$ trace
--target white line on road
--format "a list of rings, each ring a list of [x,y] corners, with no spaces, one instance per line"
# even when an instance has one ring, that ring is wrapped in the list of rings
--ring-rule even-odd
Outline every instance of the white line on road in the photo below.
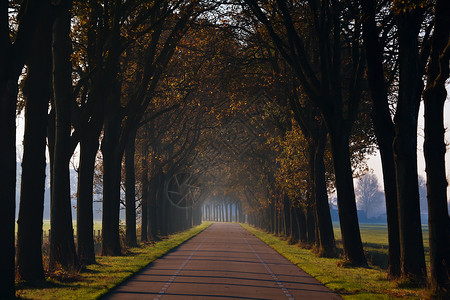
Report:
[[[284,286],[284,285],[278,278],[270,268],[264,261],[260,256],[255,250],[245,237],[243,237],[243,238],[249,247],[255,255],[264,266],[269,274],[270,274],[272,278],[281,289],[286,297],[290,300],[294,300],[295,299],[289,291]]]
[[[181,271],[184,268],[194,255],[200,248],[208,238],[209,236],[208,234],[197,247],[183,263],[179,268],[164,285],[159,292],[157,297],[154,298],[154,300],[158,300],[162,298],[162,297]]]

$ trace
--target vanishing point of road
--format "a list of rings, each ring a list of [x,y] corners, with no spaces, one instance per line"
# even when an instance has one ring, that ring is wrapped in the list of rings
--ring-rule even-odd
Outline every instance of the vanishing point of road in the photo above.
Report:
[[[102,299],[250,299],[340,299],[340,297],[283,257],[239,225],[230,223],[214,223],[205,230],[168,254],[154,262],[108,294]]]

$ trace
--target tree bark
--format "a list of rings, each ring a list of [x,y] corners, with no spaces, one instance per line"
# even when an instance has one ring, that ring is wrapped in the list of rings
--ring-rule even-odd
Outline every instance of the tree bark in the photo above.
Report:
[[[129,136],[125,152],[125,167],[126,179],[125,183],[126,197],[126,235],[125,242],[128,247],[133,247],[137,246],[136,228],[136,224],[135,185],[135,170],[134,159],[135,147],[136,129],[131,131]]]
[[[316,241],[316,232],[315,230],[316,228],[315,223],[316,225],[315,219],[314,208],[307,205],[306,210],[306,221],[307,243],[311,245],[313,245]]]
[[[298,207],[296,208],[295,208],[297,219],[298,224],[299,228],[299,238],[300,244],[306,244],[307,242],[307,234],[306,227],[307,229],[306,218],[304,208],[300,208]]]
[[[147,154],[144,148],[144,155],[141,161],[142,163],[142,170],[141,187],[142,191],[141,216],[141,242],[147,242],[148,230],[147,223],[148,225],[148,216],[149,194],[149,188],[148,169],[148,165],[146,159]]]
[[[17,84],[18,76],[11,76],[11,67],[7,61],[11,59],[12,51],[12,46],[9,39],[8,20],[8,1],[2,1],[0,5],[0,31],[0,128],[0,171],[0,201],[2,208],[0,211],[0,237],[2,242],[2,246],[0,264],[0,274],[2,274],[2,280],[0,280],[0,298],[15,299],[15,266],[14,262],[15,250],[15,202],[16,180],[16,126],[15,122],[16,118]]]
[[[121,107],[120,102],[120,84],[117,79],[113,79],[105,110],[104,133],[101,148],[103,156],[103,165],[104,169],[103,180],[103,202],[102,235],[102,255],[109,256],[114,256],[121,255],[121,251],[119,227],[120,199],[121,166],[122,158],[122,153],[119,153],[117,146],[119,143],[121,127],[121,122],[120,111]]]
[[[295,208],[291,205],[289,208],[290,217],[291,223],[290,228],[291,230],[289,243],[292,244],[297,244],[299,241],[299,228],[297,215],[295,213]]]
[[[170,231],[169,228],[170,220],[171,222],[170,215],[170,209],[171,209],[169,201],[166,200],[164,190],[165,178],[165,174],[161,172],[161,183],[159,196],[161,205],[161,223],[160,232],[161,236],[166,237],[168,236]]]
[[[425,124],[424,152],[426,164],[428,212],[430,261],[430,281],[433,292],[438,296],[450,295],[450,221],[448,213],[447,192],[447,184],[445,165],[445,155],[446,149],[444,119],[444,105],[447,95],[445,84],[446,80],[449,76],[450,43],[448,39],[450,32],[450,1],[437,0],[435,10],[436,12],[434,30],[431,47],[431,51],[427,69],[427,85],[424,92]]]
[[[283,198],[283,211],[284,225],[285,223],[284,230],[284,235],[288,240],[289,241],[292,237],[292,231],[290,225],[291,227],[292,221],[291,222],[290,205],[289,200],[286,194]]]
[[[15,299],[15,266],[14,262],[15,250],[15,201],[16,179],[16,129],[15,124],[17,89],[17,80],[14,81],[9,78],[0,78],[0,139],[2,142],[0,148],[0,199],[2,207],[0,211],[0,222],[2,246],[2,257],[0,261],[0,272],[2,276],[0,283],[0,297]]]
[[[86,265],[95,263],[95,255],[93,229],[93,182],[94,178],[95,162],[99,144],[98,138],[102,127],[102,121],[97,119],[97,126],[93,126],[93,130],[86,133],[86,136],[81,138],[80,145],[80,155],[78,181],[77,217],[77,245],[78,255],[81,263]]]
[[[53,86],[55,109],[56,116],[54,154],[54,159],[52,184],[51,221],[51,227],[49,261],[49,269],[56,269],[60,267],[69,270],[73,270],[79,268],[78,258],[75,251],[73,232],[71,209],[69,164],[71,120],[71,97],[72,85],[70,55],[71,51],[71,41],[69,37],[71,17],[70,12],[71,4],[71,0],[63,0],[56,8],[56,16],[53,25],[52,43],[53,65]]]
[[[47,130],[47,115],[51,91],[51,32],[52,20],[49,14],[50,7],[47,6],[46,15],[42,17],[37,25],[37,33],[33,39],[32,46],[34,55],[29,58],[27,64],[28,70],[23,91],[25,99],[25,131],[23,145],[22,175],[18,224],[18,233],[16,263],[17,273],[20,279],[31,282],[45,280],[42,259],[42,231],[44,200],[46,159],[45,155]]]
[[[92,83],[89,91],[88,104],[84,104],[83,109],[88,110],[89,118],[85,124],[80,124],[76,130],[80,133],[80,156],[78,177],[77,218],[77,248],[80,261],[84,264],[91,264],[95,263],[95,256],[93,226],[93,197],[95,166],[96,158],[99,148],[99,139],[103,126],[104,112],[104,99],[107,90],[106,87],[111,74],[106,75],[99,63],[94,58],[91,52],[94,47],[92,44],[93,39],[89,31],[88,36],[88,58],[90,70],[97,70],[92,78]],[[94,28],[92,25],[90,31]]]
[[[355,265],[367,265],[366,259],[363,250],[359,227],[353,183],[353,177],[350,160],[348,135],[344,134],[342,130],[337,130],[328,126],[331,138],[332,154],[336,180],[337,199],[339,216],[343,245],[344,255],[344,259]]]
[[[148,217],[147,232],[149,241],[159,241],[159,226],[158,217],[159,199],[158,199],[160,175],[156,174],[151,180],[150,188],[149,193],[149,201],[147,209],[148,209]]]
[[[417,35],[419,31],[421,18],[413,12],[404,12],[397,15],[399,50],[399,92],[397,108],[394,120],[395,125],[394,158],[396,171],[400,245],[401,255],[401,268],[402,276],[410,279],[420,284],[425,282],[426,274],[426,269],[422,236],[419,199],[417,164],[417,123],[420,100],[423,87],[421,67],[419,61]]]
[[[391,118],[388,101],[383,66],[382,48],[378,39],[378,29],[375,20],[375,0],[366,0],[361,2],[362,10],[364,14],[363,21],[363,37],[367,60],[367,72],[369,89],[372,99],[373,104],[371,117],[373,123],[381,158],[387,217],[389,249],[388,250],[388,276],[391,278],[399,278],[401,273],[400,266],[400,245],[398,215],[395,172],[393,152],[393,143],[395,135],[394,125]]]
[[[1,248],[0,271],[2,278],[0,282],[0,298],[15,298],[15,267],[14,263],[15,249],[15,206],[16,176],[16,108],[18,84],[18,80],[30,47],[28,44],[35,32],[36,19],[40,16],[41,3],[34,1],[22,1],[19,15],[19,25],[13,45],[10,38],[8,1],[1,1],[0,6],[0,141],[0,195],[0,203],[3,207],[0,211],[0,238],[3,244]]]
[[[162,229],[166,226],[165,221],[164,212],[165,208],[164,207],[165,203],[164,198],[164,186],[163,188],[164,182],[164,176],[162,172],[162,171],[158,173],[158,179],[156,185],[156,204],[157,204],[155,212],[156,216],[157,226],[156,231],[158,239],[160,239],[165,235],[162,233],[166,230]]]
[[[314,163],[313,172],[314,179],[313,183],[315,203],[315,211],[318,235],[317,237],[319,244],[319,255],[326,257],[336,257],[336,247],[333,228],[329,206],[325,176],[324,154],[326,143],[326,132],[322,129],[319,133],[318,139],[314,143]]]
[[[148,198],[149,200],[147,208],[147,214],[148,218],[147,223],[147,239],[150,241],[155,241],[156,239],[156,229],[157,225],[156,218],[156,199],[155,182],[156,178],[154,177],[153,177],[150,182],[151,182],[149,192],[149,196]]]

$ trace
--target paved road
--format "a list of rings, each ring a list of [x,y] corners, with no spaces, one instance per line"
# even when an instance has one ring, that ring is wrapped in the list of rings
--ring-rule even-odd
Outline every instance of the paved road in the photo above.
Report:
[[[271,248],[237,224],[225,223],[214,223],[204,231],[178,248],[153,263],[109,294],[103,299],[287,299],[341,299],[337,295],[277,253]]]

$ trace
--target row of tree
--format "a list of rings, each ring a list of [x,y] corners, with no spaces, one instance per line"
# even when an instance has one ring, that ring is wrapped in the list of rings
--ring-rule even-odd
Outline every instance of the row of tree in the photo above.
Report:
[[[164,1],[51,1],[24,1],[21,5],[6,1],[1,3],[0,88],[0,135],[4,142],[0,148],[0,197],[4,208],[0,213],[4,245],[0,270],[6,277],[0,284],[0,295],[14,296],[14,268],[20,278],[27,281],[43,280],[44,276],[41,247],[43,198],[47,147],[49,154],[51,186],[51,229],[49,267],[73,270],[94,261],[92,204],[95,192],[100,192],[102,200],[102,255],[120,255],[122,251],[119,229],[119,208],[126,207],[126,246],[134,246],[138,243],[136,219],[141,219],[140,241],[152,240],[199,223],[202,218],[231,221],[228,200],[234,198],[240,222],[245,214],[251,224],[288,237],[291,242],[314,243],[321,256],[337,256],[327,194],[336,189],[345,260],[354,265],[367,265],[359,231],[353,177],[364,172],[364,159],[377,146],[381,153],[389,236],[389,276],[409,278],[420,284],[427,280],[420,220],[417,166],[417,119],[421,98],[425,103],[425,145],[430,242],[431,282],[434,291],[449,291],[450,231],[446,190],[443,106],[446,96],[445,82],[448,77],[449,35],[449,1],[288,1],[284,0]],[[14,248],[15,124],[17,102],[25,109],[25,128],[17,244]],[[75,248],[71,218],[69,162],[78,146],[79,150],[77,201],[77,244]],[[195,192],[186,181],[192,174],[195,178]],[[213,199],[219,198],[226,201],[217,206]]]
[[[446,97],[445,81],[448,77],[448,19],[449,5],[443,1],[377,1],[344,2],[338,1],[250,1],[240,1],[245,10],[231,13],[233,20],[229,26],[237,38],[245,41],[241,50],[246,59],[245,70],[249,73],[258,73],[257,84],[268,96],[267,114],[272,118],[272,127],[265,125],[273,140],[272,149],[255,152],[247,159],[252,171],[259,170],[260,178],[252,181],[247,171],[240,179],[241,192],[247,199],[250,222],[266,229],[282,228],[280,218],[294,220],[291,214],[301,201],[304,208],[299,211],[296,219],[313,227],[304,231],[316,234],[319,252],[328,256],[336,253],[326,191],[336,188],[345,259],[354,265],[367,265],[362,245],[357,217],[353,177],[366,154],[371,152],[375,143],[380,151],[382,161],[389,237],[389,277],[394,278],[407,278],[419,284],[427,282],[427,274],[421,228],[417,166],[417,122],[419,106],[423,98],[425,109],[425,157],[427,168],[427,190],[430,238],[431,286],[436,291],[448,291],[449,277],[449,222],[446,188],[443,107]],[[329,179],[334,180],[334,186],[327,185]],[[230,169],[242,169],[235,165]]]
[[[46,157],[46,148],[49,153],[51,188],[51,227],[49,261],[49,271],[61,268],[74,271],[84,264],[95,262],[92,206],[96,182],[101,182],[102,204],[102,255],[120,255],[119,214],[121,203],[122,160],[125,153],[124,183],[126,187],[127,222],[126,245],[136,245],[136,203],[142,208],[141,237],[143,241],[170,234],[201,222],[200,208],[179,209],[168,205],[163,199],[164,179],[182,168],[197,141],[201,129],[198,118],[204,108],[189,96],[196,88],[195,68],[211,53],[194,51],[189,67],[183,68],[186,62],[181,58],[196,41],[184,39],[182,49],[177,48],[200,14],[218,5],[207,1],[55,1],[24,1],[20,4],[10,1],[1,1],[1,93],[1,136],[3,140],[1,150],[1,200],[5,209],[1,212],[2,238],[5,242],[0,268],[2,275],[0,290],[1,297],[13,297],[15,277],[30,282],[44,280],[42,249],[42,230]],[[25,109],[25,127],[17,243],[16,247],[14,228],[15,192],[15,132],[16,106]],[[69,171],[70,160],[78,146],[77,228],[77,245],[75,246],[72,225]],[[135,173],[139,176],[141,201],[136,202]],[[141,161],[140,174],[134,170],[135,160]],[[96,168],[102,175],[94,179]],[[135,148],[140,148],[139,158],[135,154]]]
[[[373,129],[382,160],[389,234],[389,274],[393,277],[403,276],[418,282],[425,282],[427,276],[421,230],[417,168],[417,121],[419,106],[423,95],[425,111],[425,136],[424,149],[427,168],[427,191],[429,215],[431,274],[431,283],[434,289],[448,291],[449,277],[449,218],[447,209],[443,107],[446,97],[445,81],[448,77],[449,26],[448,22],[449,4],[445,1],[356,1],[352,2],[330,1],[249,1],[244,1],[255,20],[262,37],[272,47],[271,52],[277,52],[290,67],[301,89],[301,96],[292,94],[290,104],[295,118],[303,134],[315,148],[315,165],[318,156],[323,162],[323,132],[327,131],[329,136],[345,258],[352,264],[365,265],[366,261],[361,242],[356,210],[350,151],[352,134],[361,118],[357,115],[364,107],[364,99],[369,99]],[[331,226],[320,219],[328,215],[320,208],[327,205],[325,193],[315,189],[314,194],[319,237],[330,236]],[[325,191],[322,178],[312,178],[313,188]],[[322,177],[323,172],[311,168],[310,175]],[[391,114],[391,106],[394,101],[395,113]]]

